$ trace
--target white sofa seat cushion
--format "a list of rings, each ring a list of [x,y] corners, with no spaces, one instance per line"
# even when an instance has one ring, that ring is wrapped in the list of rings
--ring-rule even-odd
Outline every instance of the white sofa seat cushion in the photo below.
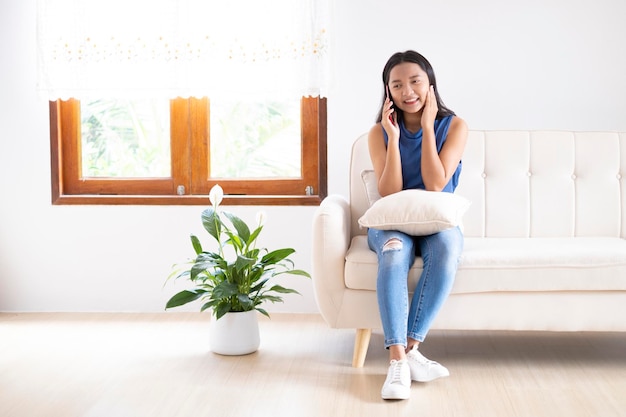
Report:
[[[466,238],[464,250],[460,260],[459,268],[452,293],[504,292],[515,291],[529,292],[542,291],[626,291],[626,240],[618,238],[585,238],[581,237],[567,238]],[[354,237],[346,258],[345,275],[347,288],[376,291],[377,261],[376,254],[368,248],[366,236],[360,235]],[[422,260],[418,257],[409,274],[409,287],[411,291],[416,285],[422,270]]]

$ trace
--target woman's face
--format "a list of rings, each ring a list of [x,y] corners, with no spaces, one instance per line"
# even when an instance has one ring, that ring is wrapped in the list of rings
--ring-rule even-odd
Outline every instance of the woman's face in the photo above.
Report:
[[[392,68],[389,75],[389,82],[388,86],[391,94],[391,98],[395,106],[407,113],[415,113],[421,110],[426,100],[430,85],[429,79],[426,73],[418,64],[409,62],[403,62]]]

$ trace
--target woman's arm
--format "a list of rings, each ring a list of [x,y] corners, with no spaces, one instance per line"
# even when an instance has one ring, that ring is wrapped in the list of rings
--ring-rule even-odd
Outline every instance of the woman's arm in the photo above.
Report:
[[[464,120],[456,116],[454,116],[447,134],[447,138],[440,152],[438,154],[433,130],[432,137],[426,138],[426,131],[424,134],[422,149],[422,160],[421,164],[422,176],[426,189],[430,191],[440,191],[447,185],[457,168],[462,157],[467,139],[468,132],[468,128]]]
[[[393,104],[388,95],[383,105],[382,114],[382,121],[371,128],[368,137],[369,152],[372,163],[377,179],[378,191],[381,196],[385,196],[402,190],[403,183],[401,161],[399,146],[399,140],[400,132],[397,120],[397,116],[394,111]],[[383,129],[387,133],[388,139],[387,146],[385,143]]]
[[[431,87],[422,117],[422,127],[423,131],[421,168],[422,176],[426,190],[433,191],[440,191],[447,185],[457,168],[462,157],[467,139],[468,131],[468,127],[464,120],[456,116],[453,117],[448,131],[446,140],[440,152],[437,152],[436,141],[434,127],[434,121],[437,111],[437,106],[434,92]]]
[[[371,127],[368,137],[369,152],[377,179],[378,191],[381,196],[389,195],[402,190],[403,181],[399,145],[399,133],[395,138],[388,134],[388,143],[386,147],[384,139],[382,122]]]

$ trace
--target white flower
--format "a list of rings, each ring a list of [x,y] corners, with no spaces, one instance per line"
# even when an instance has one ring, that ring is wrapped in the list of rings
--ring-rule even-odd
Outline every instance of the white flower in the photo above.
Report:
[[[264,225],[267,215],[265,211],[258,211],[256,215],[256,220],[259,227]]]
[[[212,204],[213,204],[215,210],[217,207],[221,202],[223,200],[224,192],[222,188],[219,184],[215,184],[210,191],[209,195],[209,199]]]

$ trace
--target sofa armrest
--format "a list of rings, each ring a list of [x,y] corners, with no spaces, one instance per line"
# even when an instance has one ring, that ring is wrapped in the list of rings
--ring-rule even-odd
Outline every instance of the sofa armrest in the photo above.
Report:
[[[344,277],[346,254],[350,244],[351,217],[349,203],[343,196],[334,194],[324,199],[314,214],[312,228],[313,243],[312,248],[312,279],[314,286],[314,291],[318,307],[323,317],[329,326],[335,327],[346,287]]]

